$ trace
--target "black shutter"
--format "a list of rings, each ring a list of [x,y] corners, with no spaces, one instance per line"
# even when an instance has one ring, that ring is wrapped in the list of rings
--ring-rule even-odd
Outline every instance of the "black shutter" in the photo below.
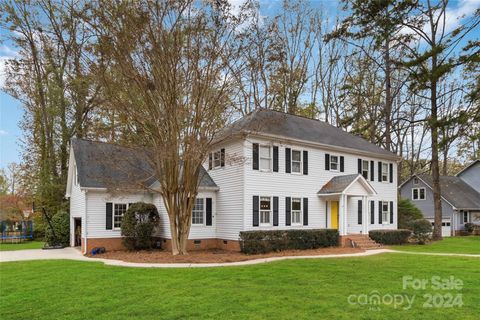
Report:
[[[389,165],[389,177],[390,183],[393,183],[393,165],[391,162]]]
[[[379,208],[379,212],[378,210],[379,216],[379,224],[380,224],[384,223],[382,221],[382,201],[380,201],[378,202]]]
[[[221,150],[221,167],[224,167],[225,165],[225,150],[223,147]]]
[[[371,201],[370,206],[371,215],[371,219],[370,223],[373,224],[375,223],[375,209],[374,204],[375,206],[375,201]]]
[[[393,219],[394,221],[394,215],[393,208],[394,210],[393,205],[393,201],[390,201],[390,223],[392,224],[394,223]]]
[[[374,161],[370,161],[370,176],[371,174],[370,180],[373,181],[374,181]]]
[[[212,198],[206,198],[206,224],[207,226],[211,226],[212,224]]]
[[[253,170],[259,170],[259,145],[257,143],[253,143]]]
[[[363,209],[363,205],[362,200],[358,200],[358,219],[357,223],[361,225],[362,224],[363,216],[362,218]]]
[[[340,172],[344,172],[344,157],[342,156],[340,156]]]
[[[108,230],[112,230],[113,225],[113,221],[112,217],[113,213],[113,205],[111,202],[107,202],[106,205],[106,229]]]
[[[273,197],[273,226],[278,226],[279,224],[279,215],[278,211],[279,205],[279,198],[277,197]]]
[[[330,156],[329,154],[325,154],[325,170],[328,170],[326,171],[330,170]]]
[[[287,173],[291,173],[291,149],[289,148],[285,148],[285,172]]]
[[[362,174],[362,159],[359,158],[358,161],[358,173],[361,174]]]
[[[253,225],[254,227],[259,226],[259,196],[253,196]]]
[[[208,167],[209,165],[209,170],[212,170],[213,160],[213,155],[211,152],[209,155],[209,160]]]
[[[285,216],[285,224],[286,226],[290,226],[291,224],[291,199],[290,197],[286,197],[285,200],[285,209],[286,207]]]
[[[382,162],[379,161],[378,164],[378,181],[381,182],[382,180]]]
[[[279,150],[278,146],[274,146],[273,149],[273,170],[274,172],[278,172],[279,170],[279,164],[278,155]]]
[[[308,175],[308,151],[303,151],[303,173],[304,175]]]
[[[308,226],[308,198],[303,198],[303,224],[304,226]]]

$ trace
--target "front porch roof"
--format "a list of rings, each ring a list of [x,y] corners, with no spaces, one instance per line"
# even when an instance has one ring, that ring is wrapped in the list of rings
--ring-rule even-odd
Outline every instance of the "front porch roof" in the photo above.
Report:
[[[327,196],[344,194],[367,195],[376,195],[377,193],[367,180],[360,174],[352,174],[339,176],[334,177],[329,181],[316,193],[320,196]],[[359,194],[358,190],[363,190]],[[356,186],[361,188],[355,188]]]

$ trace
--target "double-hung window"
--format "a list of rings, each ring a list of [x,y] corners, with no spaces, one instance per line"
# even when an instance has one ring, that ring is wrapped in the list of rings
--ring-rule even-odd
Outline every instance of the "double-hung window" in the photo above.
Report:
[[[217,168],[221,167],[221,152],[220,150],[213,153],[213,168]]]
[[[300,225],[301,223],[302,212],[301,203],[301,198],[292,198],[291,203],[291,224],[294,225]]]
[[[260,166],[260,170],[267,171],[271,171],[272,162],[271,153],[271,147],[269,146],[260,146],[259,149]]]
[[[389,164],[387,163],[382,163],[382,171],[381,169],[382,177],[382,182],[388,182],[389,172]]]
[[[299,150],[292,150],[291,155],[292,155],[291,164],[291,172],[294,173],[301,173],[302,161],[302,152]]]
[[[412,191],[412,200],[425,200],[426,195],[425,192],[425,188],[413,188]]]
[[[205,213],[204,198],[196,198],[195,201],[192,211],[192,225],[203,225],[205,220]]]
[[[116,203],[114,204],[113,221],[113,227],[114,229],[118,229],[121,228],[121,224],[122,222],[123,216],[127,210],[127,204],[123,203]]]
[[[339,170],[338,157],[339,156],[330,155],[330,170],[333,171],[337,171]]]
[[[271,202],[271,198],[269,197],[261,197],[260,200],[260,225],[262,226],[266,226],[271,225],[271,216],[272,212],[271,207],[272,209]]]
[[[389,202],[387,201],[383,201],[382,204],[382,223],[384,224],[388,224],[389,222]]]
[[[362,174],[364,178],[368,180],[369,172],[369,161],[366,160],[362,160]]]

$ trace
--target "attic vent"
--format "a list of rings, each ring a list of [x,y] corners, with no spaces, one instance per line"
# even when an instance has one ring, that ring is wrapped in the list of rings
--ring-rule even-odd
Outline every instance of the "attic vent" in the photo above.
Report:
[[[414,178],[413,183],[413,184],[417,185],[419,183],[418,178]]]

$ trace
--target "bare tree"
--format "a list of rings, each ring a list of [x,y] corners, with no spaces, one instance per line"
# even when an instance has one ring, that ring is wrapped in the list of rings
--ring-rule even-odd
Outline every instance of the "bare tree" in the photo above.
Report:
[[[156,178],[160,183],[159,193],[163,199],[169,218],[172,241],[172,251],[174,255],[187,253],[187,242],[191,224],[191,212],[197,192],[202,164],[210,148],[213,136],[225,123],[232,103],[231,96],[234,84],[229,67],[228,61],[238,54],[236,43],[232,40],[242,21],[231,14],[228,1],[198,3],[193,1],[158,1],[115,2],[100,1],[94,11],[95,22],[94,26],[99,38],[98,52],[106,69],[103,78],[107,94],[115,111],[127,118],[137,133],[135,143],[145,148]]]

